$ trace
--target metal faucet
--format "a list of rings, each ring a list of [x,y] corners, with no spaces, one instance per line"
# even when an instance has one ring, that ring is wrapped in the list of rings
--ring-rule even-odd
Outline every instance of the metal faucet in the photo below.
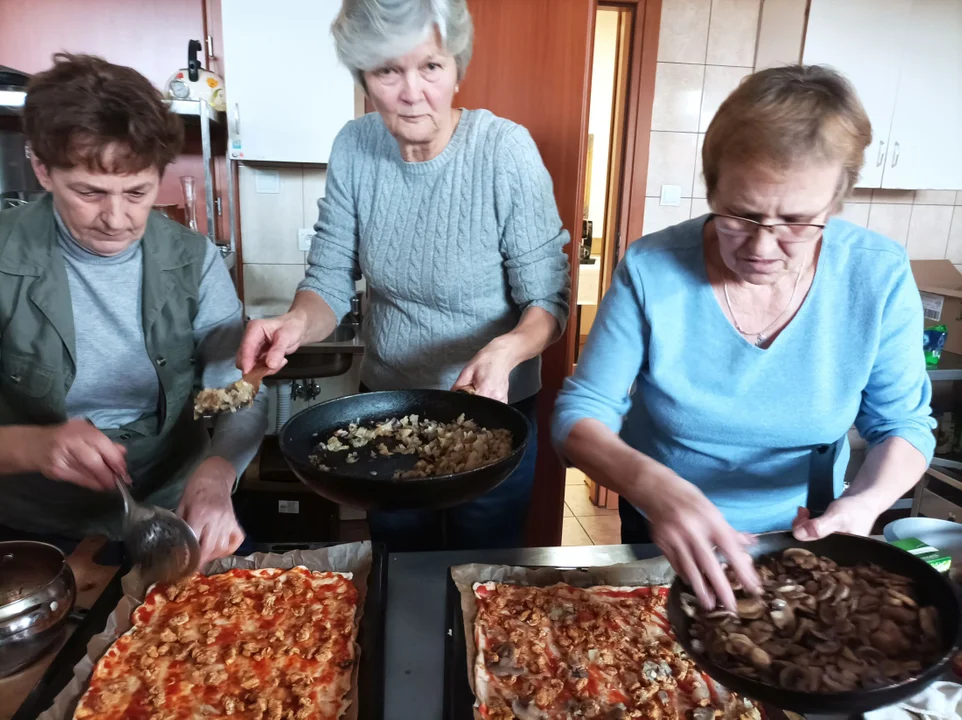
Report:
[[[363,319],[362,314],[362,294],[358,292],[351,300],[350,320],[352,326],[360,327]]]
[[[291,387],[291,398],[295,400],[299,399],[310,400],[314,400],[320,395],[321,389],[319,385],[315,380],[303,381],[304,382],[296,381],[292,382]]]

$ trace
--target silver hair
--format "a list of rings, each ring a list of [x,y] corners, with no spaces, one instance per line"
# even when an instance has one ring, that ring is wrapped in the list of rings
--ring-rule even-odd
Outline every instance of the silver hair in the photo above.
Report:
[[[455,59],[459,81],[463,78],[471,57],[473,45],[473,24],[466,0],[343,0],[342,7],[331,28],[339,60],[350,70],[358,84],[365,86],[363,75],[365,71],[374,70],[389,60],[403,56],[425,41],[436,28],[442,45]]]

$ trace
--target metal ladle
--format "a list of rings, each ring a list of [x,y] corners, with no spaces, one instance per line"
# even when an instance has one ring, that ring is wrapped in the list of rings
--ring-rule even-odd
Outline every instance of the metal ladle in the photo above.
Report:
[[[115,474],[115,482],[124,499],[125,515],[123,528],[124,542],[134,562],[140,566],[145,582],[172,582],[197,570],[200,560],[200,547],[196,536],[189,524],[173,512],[159,507],[141,504],[135,501],[123,480]]]

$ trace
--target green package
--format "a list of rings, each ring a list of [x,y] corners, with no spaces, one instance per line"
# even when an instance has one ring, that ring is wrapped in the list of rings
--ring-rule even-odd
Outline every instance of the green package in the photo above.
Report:
[[[895,541],[894,540],[891,544],[923,560],[928,564],[940,572],[947,572],[951,566],[951,557],[943,555],[940,551],[916,538],[909,538]]]
[[[947,337],[947,327],[943,324],[924,329],[923,336],[923,345],[926,365],[930,367],[937,366]]]

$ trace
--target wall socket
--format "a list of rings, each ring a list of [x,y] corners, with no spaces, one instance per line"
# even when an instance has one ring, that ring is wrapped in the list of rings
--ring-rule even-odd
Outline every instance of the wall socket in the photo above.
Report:
[[[310,228],[303,228],[298,230],[297,236],[298,248],[300,251],[309,252],[311,249],[312,240],[316,231]]]

